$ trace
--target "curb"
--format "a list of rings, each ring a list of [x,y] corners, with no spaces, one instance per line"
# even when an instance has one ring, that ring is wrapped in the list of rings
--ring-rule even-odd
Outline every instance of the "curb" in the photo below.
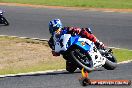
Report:
[[[129,61],[123,61],[116,64],[122,64],[131,63],[132,61],[132,60],[127,60]]]
[[[34,38],[24,37],[14,36],[4,35],[0,35],[0,37],[8,37],[17,38],[26,39],[30,39],[42,41],[48,41],[48,39],[46,39]]]
[[[46,74],[47,73],[60,72],[66,70],[64,69],[59,69],[57,70],[52,70],[40,71],[34,72],[22,73],[14,74],[0,75],[0,78],[10,77],[14,77],[27,76],[40,75]]]

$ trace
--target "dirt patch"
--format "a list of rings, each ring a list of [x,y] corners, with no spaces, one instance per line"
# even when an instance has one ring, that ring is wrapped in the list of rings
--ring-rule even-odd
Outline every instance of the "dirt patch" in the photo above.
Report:
[[[97,11],[106,11],[119,12],[132,12],[132,9],[118,9],[104,8],[94,8],[80,7],[71,7],[57,6],[51,6],[37,5],[26,4],[12,3],[0,3],[0,5],[14,6],[22,6],[26,7],[24,6],[29,7],[42,8],[50,8],[55,9],[53,8],[58,9],[62,9],[75,10],[84,10]]]
[[[51,49],[48,46],[47,42],[42,42],[40,43],[39,41],[35,42],[30,42],[26,40],[16,39],[6,39],[0,38],[0,51],[1,49],[0,58],[0,74],[8,73],[9,74],[13,73],[26,72],[32,71],[47,70],[58,69],[65,68],[65,62],[63,58],[61,57],[53,57],[51,53]]]

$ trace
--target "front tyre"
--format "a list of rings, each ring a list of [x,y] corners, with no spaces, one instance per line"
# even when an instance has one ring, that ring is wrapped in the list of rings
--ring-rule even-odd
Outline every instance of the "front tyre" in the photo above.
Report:
[[[95,69],[93,69],[92,61],[91,57],[87,54],[89,53],[83,52],[84,51],[80,48],[78,47],[74,47],[76,48],[70,50],[70,54],[73,58],[74,60],[77,64],[78,65],[81,67],[85,67],[83,68],[89,72],[90,72]]]
[[[105,63],[103,67],[108,70],[114,70],[117,66],[117,61],[115,57],[111,54],[110,53],[108,57],[105,58],[107,58]]]

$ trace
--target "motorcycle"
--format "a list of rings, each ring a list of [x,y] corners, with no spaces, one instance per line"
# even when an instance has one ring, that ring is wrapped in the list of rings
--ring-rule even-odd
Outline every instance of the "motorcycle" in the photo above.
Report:
[[[9,23],[3,15],[3,11],[1,9],[0,11],[0,24],[4,24],[6,26],[10,25],[9,24]]]
[[[97,48],[93,42],[88,39],[84,38],[82,38],[82,37],[78,35],[66,34],[63,30],[59,37],[56,37],[56,35],[53,36],[55,47],[55,52],[57,52],[61,54],[66,61],[66,70],[71,73],[73,73],[78,67],[81,70],[83,68],[89,72],[90,72],[100,67],[103,67],[108,70],[114,70],[116,68],[117,64],[116,62],[117,62],[115,57],[114,56],[112,52],[112,49],[106,48]]]

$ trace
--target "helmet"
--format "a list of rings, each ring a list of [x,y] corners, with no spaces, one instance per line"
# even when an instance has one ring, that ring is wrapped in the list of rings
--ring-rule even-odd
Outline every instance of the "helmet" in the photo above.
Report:
[[[57,30],[62,28],[62,24],[60,19],[55,19],[49,22],[49,31],[52,36],[56,30],[57,32]]]

